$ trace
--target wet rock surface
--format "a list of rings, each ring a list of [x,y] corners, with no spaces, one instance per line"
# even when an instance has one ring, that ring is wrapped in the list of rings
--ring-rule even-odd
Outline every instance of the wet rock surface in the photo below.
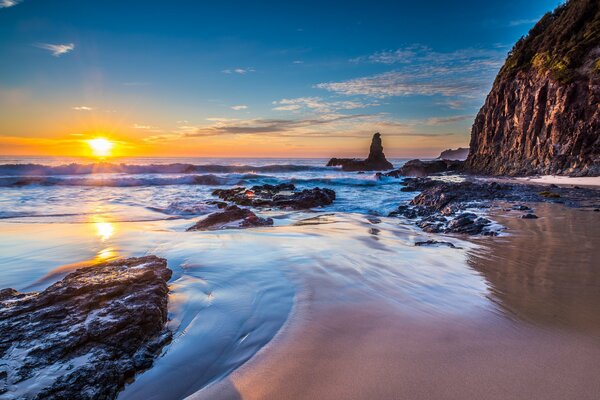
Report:
[[[329,167],[341,166],[343,171],[380,171],[393,169],[393,165],[387,160],[384,154],[381,137],[380,133],[375,133],[373,136],[368,157],[364,160],[344,158],[333,158],[326,164]]]
[[[167,319],[168,282],[172,273],[165,260],[152,255],[109,262],[77,270],[41,292],[23,293],[10,289],[0,290],[0,397],[10,399],[113,399],[123,387],[138,372],[149,368],[164,345],[170,341],[171,333],[165,326]]]
[[[241,208],[235,205],[227,207],[221,212],[212,213],[186,230],[189,231],[194,231],[211,230],[224,229],[247,228],[273,225],[273,218],[264,218],[258,217],[255,213],[248,209]]]
[[[389,216],[402,216],[409,219],[415,220],[416,225],[427,232],[438,233],[452,233],[474,235],[498,235],[497,227],[492,221],[473,212],[475,210],[483,210],[490,207],[493,201],[516,203],[510,208],[519,211],[526,211],[522,218],[531,219],[537,219],[530,207],[518,203],[527,202],[547,202],[560,203],[572,207],[597,208],[600,204],[600,190],[575,187],[557,187],[547,188],[537,185],[518,184],[471,180],[465,180],[457,182],[428,178],[405,178],[403,191],[421,192],[409,203],[401,205]],[[552,189],[550,197],[545,189]]]
[[[243,187],[239,187],[231,189],[216,189],[212,194],[226,201],[232,202],[238,205],[256,207],[291,209],[297,210],[314,208],[329,205],[335,200],[336,194],[332,189],[320,188],[305,189],[300,191],[292,184],[267,185],[254,186],[249,189]]]
[[[439,241],[431,239],[430,240],[424,241],[419,241],[415,242],[415,246],[420,247],[430,247],[445,246],[456,249],[461,249],[461,247],[456,247],[453,243],[445,241]]]
[[[464,168],[464,162],[452,160],[439,160],[423,161],[418,159],[414,159],[407,162],[399,169],[383,174],[383,176],[394,177],[401,177],[405,176],[414,177],[422,177],[430,175],[451,172],[456,173],[462,171]]]

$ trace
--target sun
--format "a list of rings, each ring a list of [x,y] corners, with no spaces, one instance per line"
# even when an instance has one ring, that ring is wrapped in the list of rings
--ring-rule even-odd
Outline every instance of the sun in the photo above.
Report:
[[[94,156],[99,157],[109,157],[114,146],[114,143],[104,138],[94,138],[96,139],[86,140],[91,149]]]

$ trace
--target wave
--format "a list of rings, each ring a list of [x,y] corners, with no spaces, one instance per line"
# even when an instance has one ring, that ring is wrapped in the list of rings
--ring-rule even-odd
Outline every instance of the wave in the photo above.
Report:
[[[215,186],[228,185],[235,185],[243,183],[243,178],[233,176],[227,177],[221,177],[213,175],[189,175],[191,176],[168,177],[141,177],[137,178],[129,177],[107,178],[72,178],[50,177],[37,176],[9,177],[0,178],[0,187],[20,187],[33,185],[44,186],[73,186],[96,187],[128,187],[151,186],[186,185],[211,185]]]
[[[288,172],[321,171],[331,170],[331,168],[304,165],[284,164],[277,164],[260,166],[242,165],[200,165],[180,163],[141,165],[103,163],[82,164],[74,163],[57,166],[50,166],[38,164],[8,164],[0,165],[0,176],[8,177],[17,176],[50,176],[73,175],[104,174],[186,174],[209,173],[219,173]]]

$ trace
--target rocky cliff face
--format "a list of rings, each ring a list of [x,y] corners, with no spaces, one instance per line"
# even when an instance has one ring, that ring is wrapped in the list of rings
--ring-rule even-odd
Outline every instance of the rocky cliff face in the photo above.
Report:
[[[596,0],[572,0],[543,17],[527,36],[517,43],[500,72],[484,105],[477,116],[473,126],[467,166],[472,172],[497,175],[559,174],[583,176],[600,175],[600,3]]]

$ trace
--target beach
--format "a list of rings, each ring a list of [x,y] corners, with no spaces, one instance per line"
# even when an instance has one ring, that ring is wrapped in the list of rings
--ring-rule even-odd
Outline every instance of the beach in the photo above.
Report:
[[[162,257],[170,271],[166,328],[172,338],[156,355],[152,366],[136,374],[118,395],[119,399],[240,398],[526,398],[595,398],[600,352],[599,288],[598,250],[600,213],[573,201],[582,199],[591,204],[599,198],[584,190],[551,188],[565,197],[540,197],[538,186],[525,190],[516,185],[502,196],[538,196],[539,202],[480,201],[477,209],[467,202],[464,211],[487,221],[481,234],[426,233],[418,221],[393,212],[421,192],[410,188],[418,181],[322,168],[322,160],[297,161],[293,164],[278,164],[269,159],[178,164],[151,161],[141,164],[104,165],[92,168],[82,165],[34,167],[36,175],[6,176],[0,195],[3,217],[0,221],[1,274],[4,285],[25,292],[44,290],[79,268],[93,268],[96,264],[152,255]],[[256,214],[273,225],[244,228],[229,224],[199,231],[187,231],[207,215],[221,212],[214,190],[261,184],[290,185],[309,192],[316,187],[335,191],[335,200],[329,205],[297,210],[287,207],[254,207]],[[471,185],[462,176],[447,176],[431,182],[451,190],[464,187],[469,196],[499,187],[489,180]],[[25,381],[8,385],[7,399],[36,389]],[[41,370],[33,374],[40,381],[52,379],[56,371]],[[8,352],[3,362],[19,364],[18,352]],[[69,371],[77,366],[67,359],[57,371]],[[521,218],[534,212],[538,219]]]
[[[467,299],[445,296],[452,284],[448,282],[438,294],[446,301],[426,309],[397,298],[376,296],[358,286],[337,285],[335,279],[314,273],[306,283],[311,290],[300,302],[298,309],[284,331],[252,360],[223,381],[198,393],[191,399],[360,398],[462,399],[466,398],[595,399],[600,388],[596,378],[600,372],[600,321],[596,312],[600,303],[597,287],[600,274],[593,261],[600,258],[600,250],[596,245],[600,239],[599,213],[570,209],[557,205],[532,204],[541,219],[533,222],[509,215],[496,217],[511,230],[507,237],[474,239],[475,246],[467,250],[467,268],[479,273],[486,286],[483,302],[470,307]],[[397,287],[399,296],[404,288]]]

